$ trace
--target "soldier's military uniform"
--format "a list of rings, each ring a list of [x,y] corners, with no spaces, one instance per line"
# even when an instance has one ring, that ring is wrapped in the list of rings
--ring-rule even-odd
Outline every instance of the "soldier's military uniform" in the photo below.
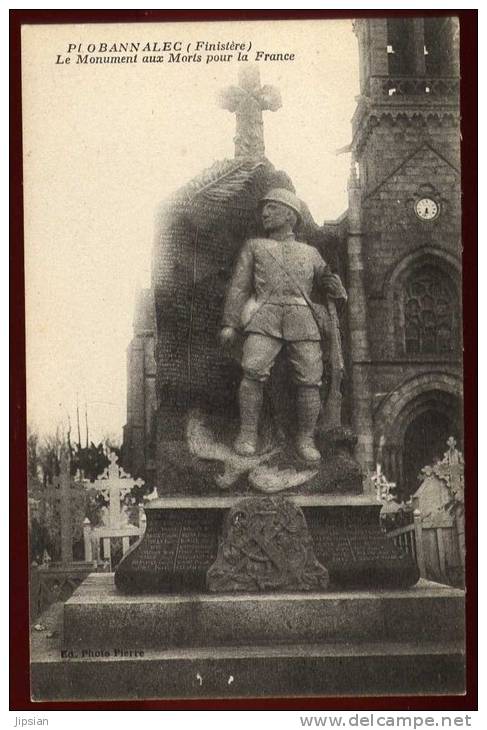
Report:
[[[222,324],[234,328],[243,328],[247,336],[244,346],[242,366],[246,375],[256,380],[265,381],[280,349],[286,342],[296,384],[320,386],[322,376],[321,333],[309,303],[312,289],[315,280],[325,288],[332,289],[331,295],[347,297],[338,278],[332,274],[329,268],[315,248],[296,240],[292,234],[284,240],[264,239],[251,239],[246,242],[238,259],[227,295]]]
[[[317,250],[308,244],[296,241],[294,233],[281,240],[270,238],[256,238],[246,241],[238,258],[226,298],[222,326],[245,330],[246,337],[243,348],[242,365],[244,376],[240,394],[241,426],[241,439],[255,443],[257,418],[261,403],[261,390],[255,384],[267,381],[278,352],[285,345],[294,380],[298,387],[297,415],[301,441],[312,439],[320,408],[319,391],[323,372],[322,351],[322,333],[318,325],[317,308],[311,301],[311,291],[315,283],[330,296],[346,299],[346,293],[338,276],[334,275]],[[299,201],[291,192],[277,189],[269,192],[264,199],[278,202],[289,207],[300,216]]]

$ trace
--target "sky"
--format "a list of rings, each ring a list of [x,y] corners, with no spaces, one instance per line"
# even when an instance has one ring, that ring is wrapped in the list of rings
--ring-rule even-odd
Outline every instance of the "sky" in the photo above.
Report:
[[[211,53],[202,54],[202,63],[169,63],[167,52],[162,63],[141,63],[142,52],[136,64],[76,64],[77,48],[68,53],[69,44],[81,47],[83,57],[91,43],[96,56],[100,43],[158,43],[235,42],[251,44],[250,60],[256,51],[295,54],[294,61],[259,61],[261,83],[279,87],[284,105],[276,112],[264,112],[266,155],[276,167],[287,172],[318,223],[337,218],[347,209],[346,187],[351,156],[335,152],[351,142],[351,120],[358,92],[358,51],[350,20],[299,21],[41,26],[23,27],[23,117],[27,375],[27,416],[29,424],[43,435],[75,423],[77,401],[84,421],[85,402],[87,407],[90,438],[96,442],[109,433],[120,440],[126,417],[126,349],[131,337],[136,287],[149,284],[155,213],[161,201],[217,160],[232,157],[235,116],[217,105],[218,91],[237,82],[238,60],[206,62]]]

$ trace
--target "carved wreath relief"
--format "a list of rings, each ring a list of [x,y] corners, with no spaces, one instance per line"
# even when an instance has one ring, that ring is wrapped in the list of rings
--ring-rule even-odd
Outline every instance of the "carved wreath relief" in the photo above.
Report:
[[[276,590],[307,591],[327,589],[328,583],[328,572],[315,557],[312,540],[302,510],[281,497],[263,497],[244,500],[233,507],[227,515],[223,528],[223,536],[220,543],[216,560],[207,573],[208,590],[215,592],[232,591],[263,591]]]

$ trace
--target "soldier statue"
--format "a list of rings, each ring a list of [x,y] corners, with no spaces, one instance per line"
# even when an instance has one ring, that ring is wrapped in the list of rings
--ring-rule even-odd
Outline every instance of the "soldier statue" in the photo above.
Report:
[[[240,431],[234,443],[235,452],[244,456],[253,456],[257,449],[258,424],[263,401],[263,388],[278,354],[284,346],[297,389],[297,428],[296,449],[299,457],[308,462],[318,462],[321,457],[313,438],[321,407],[320,393],[323,371],[323,308],[310,299],[314,283],[329,297],[345,300],[347,296],[339,277],[331,271],[315,247],[297,241],[293,232],[302,217],[301,201],[288,189],[276,188],[269,191],[262,201],[262,222],[268,238],[253,238],[246,241],[239,255],[226,296],[220,337],[223,345],[229,347],[235,342],[239,329],[245,334],[242,357],[243,376],[239,391]]]

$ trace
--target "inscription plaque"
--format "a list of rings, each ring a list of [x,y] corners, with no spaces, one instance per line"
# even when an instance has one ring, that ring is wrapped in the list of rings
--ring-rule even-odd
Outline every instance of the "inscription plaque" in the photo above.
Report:
[[[317,559],[327,566],[332,584],[351,587],[405,587],[415,584],[419,578],[419,572],[417,566],[409,554],[398,549],[393,542],[381,529],[379,521],[380,504],[376,506],[356,508],[342,507],[323,509],[316,508],[304,510],[312,538]]]
[[[379,521],[380,505],[366,506],[310,507],[297,510],[290,505],[288,514],[279,500],[269,502],[269,509],[261,510],[261,504],[267,504],[266,498],[249,498],[231,521],[234,508],[147,508],[147,528],[144,537],[126,553],[115,572],[115,583],[120,590],[133,593],[152,592],[192,592],[244,590],[290,590],[296,575],[300,577],[298,590],[303,590],[303,575],[306,590],[325,590],[327,572],[332,588],[404,588],[415,584],[419,578],[419,570],[411,555],[400,551],[381,529]],[[293,566],[291,579],[284,566]],[[220,539],[220,553],[226,545],[225,555],[217,553]],[[205,582],[208,573],[210,585]],[[236,577],[238,585],[233,586]]]
[[[222,516],[218,510],[152,510],[147,510],[147,526],[145,535],[123,558],[115,573],[115,581],[118,588],[125,592],[142,592],[147,591],[170,592],[197,590],[204,589],[206,572],[216,557],[218,537]]]

